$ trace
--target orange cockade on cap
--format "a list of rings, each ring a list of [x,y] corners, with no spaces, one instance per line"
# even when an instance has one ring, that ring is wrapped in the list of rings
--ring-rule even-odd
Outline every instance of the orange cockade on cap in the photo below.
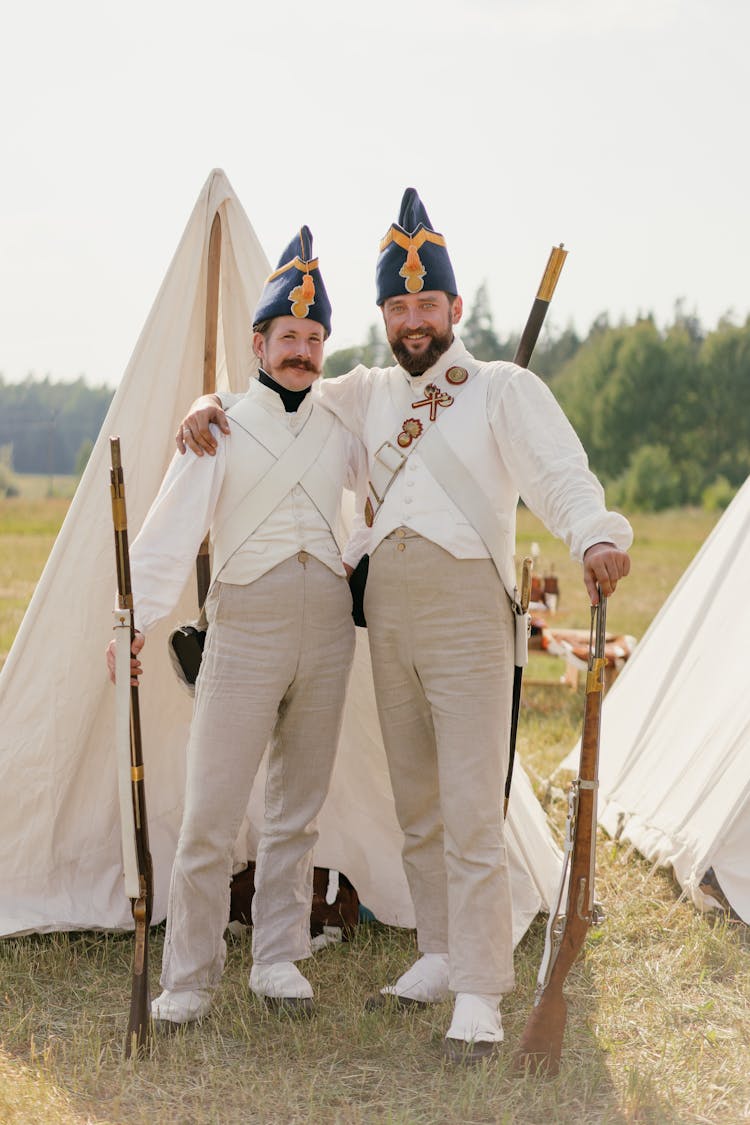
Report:
[[[423,278],[426,271],[419,257],[417,247],[414,241],[410,241],[407,250],[406,261],[398,274],[406,279],[405,287],[409,293],[418,293],[424,286]]]
[[[302,284],[293,288],[289,294],[289,299],[292,303],[291,311],[294,316],[299,318],[303,318],[307,316],[309,312],[309,307],[314,303],[315,293],[315,284],[312,276],[308,271],[303,275]]]

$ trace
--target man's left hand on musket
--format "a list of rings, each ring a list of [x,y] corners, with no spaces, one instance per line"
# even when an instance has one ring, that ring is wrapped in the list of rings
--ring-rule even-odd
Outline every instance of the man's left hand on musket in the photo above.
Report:
[[[218,396],[206,394],[196,401],[195,406],[184,420],[176,432],[175,439],[179,451],[182,455],[189,449],[198,456],[203,456],[205,452],[212,456],[216,453],[216,441],[209,429],[209,424],[214,422],[223,434],[229,435],[230,431],[229,425]]]
[[[601,588],[602,595],[607,598],[613,594],[620,579],[626,577],[630,570],[630,558],[627,552],[619,549],[613,543],[601,542],[592,545],[585,552],[583,557],[584,581],[592,605],[597,605],[599,601],[597,586]]]
[[[145,638],[143,634],[136,631],[131,647],[131,686],[138,686],[138,677],[143,671],[138,655],[145,644]],[[108,644],[105,651],[105,657],[109,677],[112,683],[116,682],[115,670],[116,656],[115,658],[116,642],[113,638]]]

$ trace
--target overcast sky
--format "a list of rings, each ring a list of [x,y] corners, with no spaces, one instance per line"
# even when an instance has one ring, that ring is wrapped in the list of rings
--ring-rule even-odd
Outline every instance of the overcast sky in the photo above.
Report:
[[[0,76],[0,373],[14,381],[31,374],[115,384],[121,376],[202,185],[213,167],[223,167],[273,264],[299,224],[310,225],[335,314],[331,349],[360,341],[376,318],[373,277],[378,240],[396,217],[404,186],[418,187],[435,228],[445,234],[461,291],[469,304],[486,280],[498,333],[522,328],[551,246],[563,241],[570,251],[549,318],[558,329],[571,321],[583,334],[601,311],[614,320],[652,311],[660,324],[668,323],[678,298],[710,328],[728,311],[742,321],[749,313],[748,145],[750,5],[746,0],[446,0],[295,0],[262,4],[254,0],[131,0],[126,6],[82,0],[25,0],[3,16]]]

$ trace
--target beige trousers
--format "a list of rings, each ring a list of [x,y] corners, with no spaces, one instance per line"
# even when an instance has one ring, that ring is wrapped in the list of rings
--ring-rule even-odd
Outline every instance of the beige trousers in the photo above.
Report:
[[[450,988],[457,992],[502,993],[513,987],[512,903],[503,829],[503,793],[507,767],[514,656],[512,609],[491,560],[458,560],[435,544],[402,528],[381,542],[370,561],[365,604],[377,702],[399,822],[404,833],[403,859],[416,914],[420,952],[449,952]]]
[[[228,920],[232,851],[266,745],[270,743],[265,818],[255,873],[253,956],[257,962],[295,961],[310,955],[310,917],[316,820],[329,786],[339,736],[344,697],[355,644],[348,582],[302,551],[247,586],[215,583],[207,603],[209,627],[198,683],[188,751],[184,815],[171,880],[161,983],[168,990],[213,988],[219,981],[226,956],[224,933]]]

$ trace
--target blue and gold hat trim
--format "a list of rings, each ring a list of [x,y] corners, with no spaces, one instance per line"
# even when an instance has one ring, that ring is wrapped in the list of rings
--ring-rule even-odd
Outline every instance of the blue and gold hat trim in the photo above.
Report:
[[[376,274],[377,304],[382,305],[387,298],[407,293],[416,294],[424,290],[440,290],[451,293],[457,293],[456,283],[444,236],[433,230],[424,205],[415,188],[407,188],[402,199],[398,221],[392,224],[380,243]]]
[[[424,287],[424,277],[427,271],[419,256],[419,250],[426,241],[442,247],[446,247],[444,236],[423,228],[413,235],[409,235],[395,223],[381,241],[380,246],[380,252],[384,252],[390,243],[394,242],[407,252],[404,264],[399,271],[399,275],[405,279],[405,288],[410,293],[420,292]]]
[[[331,306],[319,268],[319,258],[312,258],[312,235],[308,227],[303,226],[280,257],[277,268],[267,278],[253,317],[253,324],[276,317],[291,315],[300,319],[308,318],[322,324],[328,336],[331,330]]]
[[[294,286],[289,292],[287,296],[291,306],[291,314],[299,318],[308,317],[310,305],[314,304],[315,294],[315,284],[312,272],[319,269],[319,258],[305,261],[296,256],[294,259],[276,270],[269,276],[266,282],[267,285],[290,270],[294,269],[303,275],[301,284]]]

